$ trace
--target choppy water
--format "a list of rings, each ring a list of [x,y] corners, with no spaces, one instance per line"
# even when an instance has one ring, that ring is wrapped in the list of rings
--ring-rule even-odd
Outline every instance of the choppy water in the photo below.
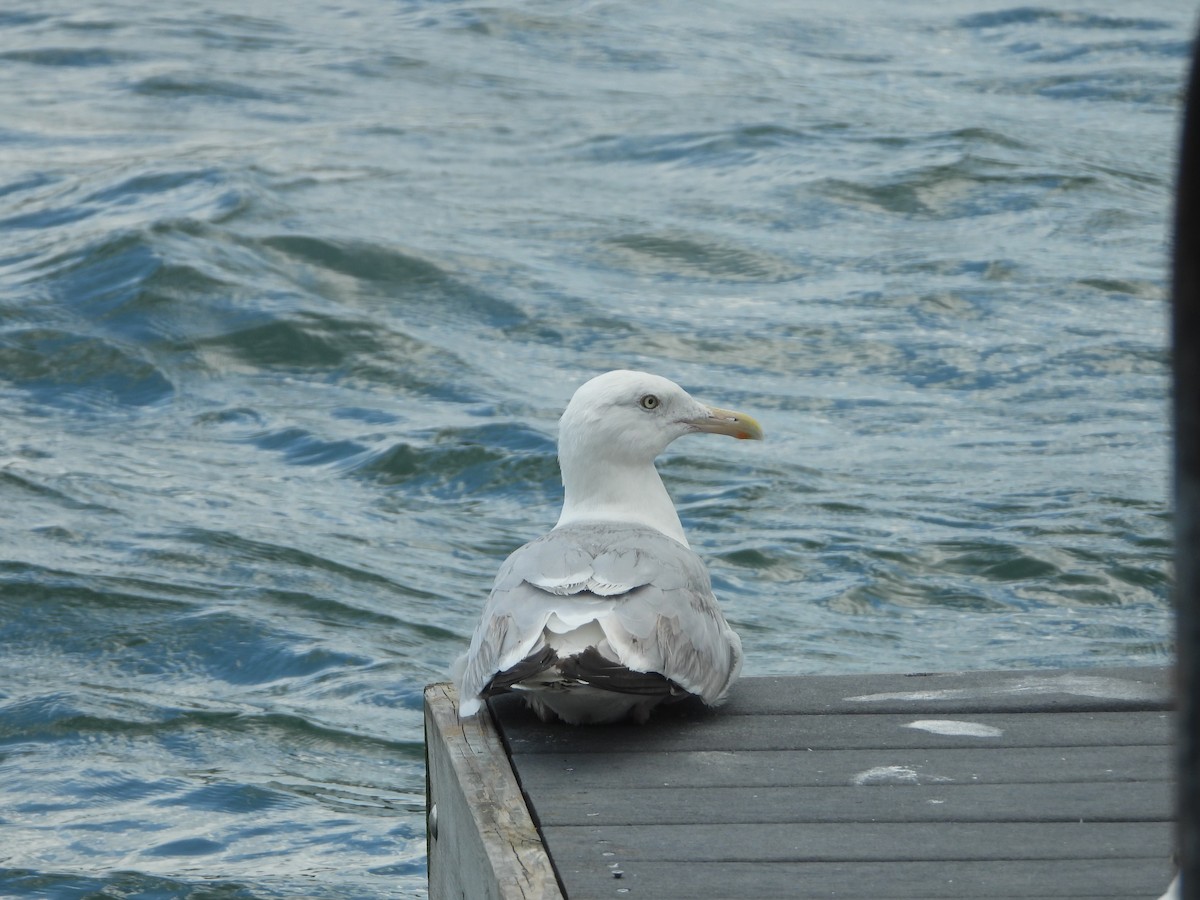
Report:
[[[746,647],[748,674],[1164,663],[1169,649],[1164,264],[1176,125],[1193,5],[1161,0],[1028,7],[986,3],[704,3],[223,0],[194,5],[41,0],[0,11],[0,507],[0,895],[26,897],[416,897],[424,894],[421,690],[464,645],[498,561],[554,521],[559,497],[553,440],[556,417],[575,385],[601,370],[632,365],[673,377],[704,399],[757,414],[770,435],[763,446],[696,438],[676,444],[662,468]]]

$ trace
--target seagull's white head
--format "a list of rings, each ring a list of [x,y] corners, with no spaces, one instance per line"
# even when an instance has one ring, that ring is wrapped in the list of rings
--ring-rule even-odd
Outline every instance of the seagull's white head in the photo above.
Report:
[[[674,439],[690,433],[724,434],[740,439],[763,439],[762,427],[749,415],[700,403],[675,383],[661,376],[619,369],[593,378],[577,390],[560,419],[559,456],[566,496],[560,525],[590,519],[637,521],[651,525],[686,543],[677,515],[652,463]]]
[[[559,453],[569,455],[583,448],[611,459],[635,464],[651,462],[675,439],[685,434],[703,432],[729,435],[741,439],[762,439],[762,429],[754,419],[744,414],[702,404],[673,382],[658,375],[618,369],[593,378],[576,391],[560,420]]]

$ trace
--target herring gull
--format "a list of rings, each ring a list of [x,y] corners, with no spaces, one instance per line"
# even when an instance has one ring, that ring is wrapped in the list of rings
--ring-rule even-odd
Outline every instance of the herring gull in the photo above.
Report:
[[[462,718],[478,713],[486,696],[516,690],[542,719],[578,724],[615,722],[628,717],[642,723],[659,702],[697,697],[710,706],[722,701],[742,668],[741,642],[719,609],[705,564],[690,548],[674,506],[653,461],[676,437],[697,432],[729,435],[739,439],[762,439],[761,426],[748,415],[702,404],[669,379],[645,373],[620,370],[598,376],[578,388],[560,419],[558,454],[564,488],[563,510],[554,530],[514,551],[501,566],[468,650],[454,665]]]

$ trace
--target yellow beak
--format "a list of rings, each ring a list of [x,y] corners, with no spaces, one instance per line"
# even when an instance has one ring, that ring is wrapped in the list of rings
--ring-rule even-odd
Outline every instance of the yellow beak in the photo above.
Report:
[[[700,432],[728,435],[740,440],[762,440],[764,436],[761,425],[752,417],[744,413],[716,407],[706,407],[707,415],[687,420],[690,425]]]

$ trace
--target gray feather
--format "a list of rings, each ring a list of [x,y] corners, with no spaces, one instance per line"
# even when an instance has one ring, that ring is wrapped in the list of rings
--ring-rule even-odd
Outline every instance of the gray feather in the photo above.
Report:
[[[617,669],[656,675],[709,704],[720,702],[741,667],[741,645],[716,603],[706,566],[692,550],[655,529],[614,523],[576,524],[555,530],[516,550],[502,565],[469,649],[460,685],[464,715],[478,706],[469,702],[489,692],[489,688],[506,689],[519,680],[511,674],[519,669],[523,676],[533,668],[528,659],[546,660],[551,626],[559,622],[574,629],[594,620],[603,632],[608,684],[619,684]],[[558,675],[581,680],[581,672],[605,670],[590,655],[585,664],[558,665]]]

